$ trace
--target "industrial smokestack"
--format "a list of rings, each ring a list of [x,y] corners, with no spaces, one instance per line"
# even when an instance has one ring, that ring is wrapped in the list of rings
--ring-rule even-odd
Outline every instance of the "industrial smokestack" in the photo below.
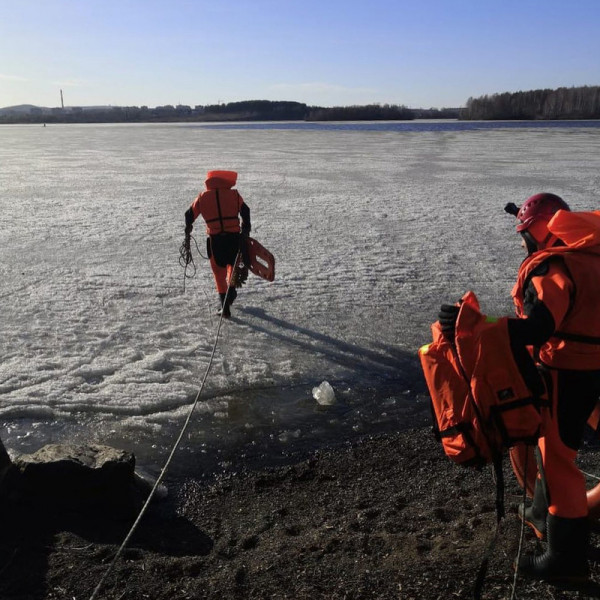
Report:
[[[63,92],[61,88],[60,92],[61,102],[61,108],[64,109]]]

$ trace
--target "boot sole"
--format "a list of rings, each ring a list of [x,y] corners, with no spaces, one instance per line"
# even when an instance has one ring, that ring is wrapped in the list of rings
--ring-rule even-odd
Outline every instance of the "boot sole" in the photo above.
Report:
[[[546,534],[538,529],[533,522],[525,518],[522,513],[519,506],[518,516],[521,521],[526,525],[532,529],[537,538],[541,541],[545,541],[546,537]]]
[[[546,537],[546,534],[537,529],[535,525],[531,522],[527,520],[523,519],[523,521],[526,525],[532,529],[537,538],[541,541],[545,541]]]

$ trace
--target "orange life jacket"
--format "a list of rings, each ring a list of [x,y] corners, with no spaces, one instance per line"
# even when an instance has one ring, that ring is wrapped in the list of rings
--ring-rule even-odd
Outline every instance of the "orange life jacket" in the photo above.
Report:
[[[444,336],[438,321],[432,325],[433,342],[419,349],[419,356],[431,398],[434,420],[445,453],[457,464],[478,466],[498,460],[504,449],[520,442],[535,444],[541,432],[540,406],[543,400],[544,386],[527,352],[517,362],[513,354],[508,333],[507,318],[491,319],[480,313],[476,296],[469,291],[462,300],[456,323],[454,344]],[[529,383],[533,373],[537,389],[533,390],[525,381],[524,371],[529,368]]]
[[[222,233],[240,233],[239,213],[243,203],[243,199],[237,190],[224,187],[208,189],[200,194],[191,205],[195,220],[201,214],[206,223],[206,231],[208,235],[216,235]]]
[[[531,277],[535,276],[534,270],[546,260],[560,260],[564,266],[565,275],[573,282],[574,292],[571,297],[569,309],[551,338],[539,350],[539,360],[549,367],[578,370],[589,370],[600,369],[600,314],[597,309],[600,296],[600,211],[590,212],[580,212],[558,211],[548,225],[549,230],[568,245],[549,248],[536,252],[523,261],[512,293],[517,315],[523,317],[524,294]],[[553,306],[548,306],[551,312]]]

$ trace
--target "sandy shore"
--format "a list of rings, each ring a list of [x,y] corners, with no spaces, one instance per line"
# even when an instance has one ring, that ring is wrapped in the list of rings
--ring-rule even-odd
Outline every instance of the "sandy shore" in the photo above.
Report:
[[[155,504],[107,578],[98,599],[218,599],[229,598],[312,599],[376,599],[470,598],[480,562],[496,528],[495,488],[490,471],[477,472],[454,465],[445,456],[427,428],[420,428],[309,454],[290,466],[223,474],[212,480],[169,481],[169,498]],[[109,507],[89,513],[63,510],[30,499],[17,504],[3,503],[0,536],[0,597],[4,600],[89,599],[132,523],[132,517],[120,518]],[[513,582],[512,563],[518,551],[521,528],[515,513],[521,494],[507,467],[506,518],[502,521],[498,541],[493,549],[482,597],[489,599],[511,598]],[[518,579],[516,591],[518,599],[591,597],[542,584]],[[581,453],[584,466],[591,472],[600,470],[599,450],[588,448]],[[538,542],[526,531],[522,552],[533,552]],[[593,578],[600,580],[600,567],[592,559]]]

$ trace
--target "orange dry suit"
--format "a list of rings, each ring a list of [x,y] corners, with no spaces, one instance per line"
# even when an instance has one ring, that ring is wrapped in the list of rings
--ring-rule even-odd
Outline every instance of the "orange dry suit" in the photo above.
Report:
[[[588,513],[584,477],[574,462],[583,437],[585,425],[600,396],[600,312],[597,307],[600,296],[600,212],[572,212],[559,210],[548,224],[548,229],[565,244],[537,251],[523,261],[512,294],[518,319],[509,319],[509,330],[513,341],[530,347],[549,386],[551,405],[544,413],[543,435],[539,441],[549,499],[548,508],[552,515],[567,518],[585,517]]]
[[[236,181],[237,173],[230,171],[210,171],[205,182],[206,190],[199,194],[185,214],[186,227],[191,227],[196,218],[201,214],[206,224],[207,242],[207,248],[218,294],[226,293],[237,255],[240,249],[241,238],[240,231],[245,235],[249,234],[251,229],[250,216],[250,210],[237,190],[232,188]],[[243,224],[240,229],[240,216]]]

